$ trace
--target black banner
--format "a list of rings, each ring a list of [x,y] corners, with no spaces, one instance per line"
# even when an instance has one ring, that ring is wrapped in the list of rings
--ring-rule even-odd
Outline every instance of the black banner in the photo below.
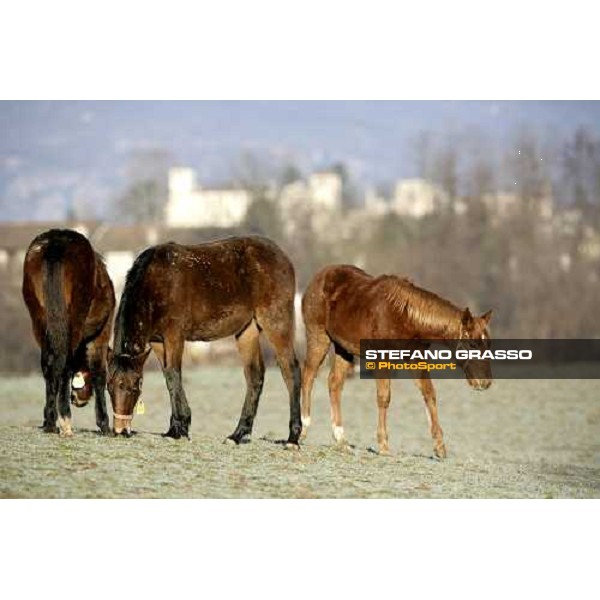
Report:
[[[600,379],[600,339],[576,339],[548,340],[508,339],[416,340],[360,340],[360,377],[366,379],[415,377],[424,372],[434,378],[451,379],[467,377],[483,379]]]

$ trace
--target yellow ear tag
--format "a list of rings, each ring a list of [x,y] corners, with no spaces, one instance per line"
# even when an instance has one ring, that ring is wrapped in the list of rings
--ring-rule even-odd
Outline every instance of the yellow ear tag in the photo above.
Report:
[[[137,404],[136,407],[136,413],[137,415],[141,415],[145,414],[145,406],[143,400],[140,399]]]

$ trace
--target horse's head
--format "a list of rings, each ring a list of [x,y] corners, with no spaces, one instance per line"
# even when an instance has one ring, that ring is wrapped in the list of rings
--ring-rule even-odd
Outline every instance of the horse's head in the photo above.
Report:
[[[488,327],[492,314],[491,310],[478,317],[473,316],[467,307],[462,313],[461,322],[461,333],[457,345],[457,349],[469,351],[475,350],[482,351],[490,349],[491,343]],[[479,391],[487,389],[491,386],[492,382],[491,360],[487,359],[473,359],[469,358],[460,363],[470,386]]]
[[[93,389],[92,386],[92,378],[89,370],[80,370],[75,373],[72,379],[71,386],[71,402],[74,406],[81,407],[86,406],[91,398]]]
[[[131,422],[133,418],[133,411],[141,393],[143,374],[143,366],[150,350],[136,356],[126,354],[116,354],[109,350],[108,381],[108,388],[113,409],[113,429],[115,434],[122,434],[129,436],[131,432]]]

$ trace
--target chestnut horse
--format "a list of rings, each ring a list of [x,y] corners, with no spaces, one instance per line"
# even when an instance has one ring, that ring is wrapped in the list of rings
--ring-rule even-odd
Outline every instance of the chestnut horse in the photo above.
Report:
[[[288,443],[297,446],[301,430],[300,407],[300,370],[294,348],[294,311],[295,273],[291,262],[281,249],[268,239],[254,237],[235,237],[192,246],[179,245],[173,242],[149,248],[138,257],[128,274],[115,325],[114,353],[109,363],[109,391],[113,405],[115,433],[129,435],[134,406],[140,396],[143,365],[152,348],[162,367],[171,402],[170,427],[164,435],[175,438],[189,437],[191,413],[182,384],[181,368],[184,341],[210,341],[234,335],[243,363],[247,388],[242,413],[235,431],[227,438],[237,443],[251,433],[263,385],[265,370],[258,336],[263,332],[273,348],[289,393],[290,414]]]
[[[328,381],[331,409],[331,417],[334,439],[339,443],[344,443],[341,410],[341,394],[349,363],[355,355],[360,355],[360,339],[406,339],[418,347],[418,340],[441,340],[456,345],[455,340],[489,340],[488,324],[491,317],[491,310],[480,317],[473,317],[468,308],[462,310],[443,298],[416,286],[406,279],[391,275],[374,277],[353,265],[328,266],[314,276],[303,297],[302,308],[307,340],[307,354],[302,380],[302,421],[304,438],[310,423],[311,392],[318,370],[332,342],[335,353]],[[424,398],[436,457],[443,458],[447,455],[438,418],[436,395],[430,376],[426,371],[418,371],[416,382]],[[389,379],[376,379],[377,403],[379,414],[377,433],[379,452],[384,455],[389,452],[387,424],[387,411],[391,396]],[[474,361],[461,364],[471,387],[480,390],[487,389],[491,384],[491,370],[489,361]]]
[[[77,406],[87,405],[93,389],[95,397],[96,422],[102,433],[110,432],[105,397],[107,352],[115,306],[114,289],[102,259],[93,249],[86,237],[74,231],[53,229],[38,236],[32,241],[25,256],[22,293],[31,317],[35,339],[41,348],[41,366],[46,384],[46,397],[43,426],[45,432],[57,432],[57,419],[62,437],[72,435],[70,401]]]

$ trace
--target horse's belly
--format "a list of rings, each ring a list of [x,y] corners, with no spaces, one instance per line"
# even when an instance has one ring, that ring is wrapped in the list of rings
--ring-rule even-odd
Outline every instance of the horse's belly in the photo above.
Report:
[[[193,321],[186,335],[186,339],[193,341],[210,341],[238,334],[246,327],[253,317],[252,312],[248,310],[232,309],[225,308],[220,311]]]

